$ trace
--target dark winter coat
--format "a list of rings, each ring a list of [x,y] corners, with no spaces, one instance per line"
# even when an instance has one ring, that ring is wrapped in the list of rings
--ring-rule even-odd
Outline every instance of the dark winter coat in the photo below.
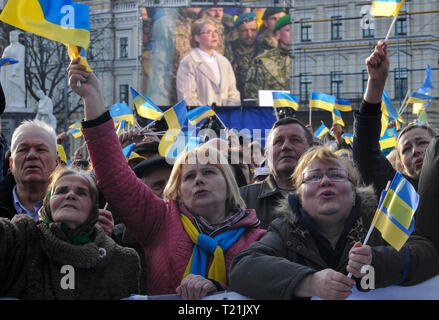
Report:
[[[291,199],[283,201],[279,209],[283,216],[274,220],[270,226],[266,235],[247,249],[236,255],[232,262],[230,277],[232,290],[249,297],[257,299],[293,299],[295,291],[299,283],[307,276],[330,267],[321,256],[315,240],[310,231],[298,218],[299,212],[302,208],[294,195],[290,195]],[[439,258],[431,242],[421,237],[410,238],[406,244],[399,252],[385,244],[378,231],[374,229],[368,243],[372,248],[372,265],[375,270],[375,287],[377,288],[399,283],[409,285],[421,282],[435,275],[434,269],[439,265]],[[357,194],[355,204],[350,214],[353,215],[353,224],[346,234],[346,241],[339,261],[335,270],[347,275],[348,252],[357,241],[363,242],[371,223],[377,204],[373,188],[359,188]]]
[[[59,234],[60,230],[53,223],[50,228],[44,223],[36,224],[32,218],[26,215],[17,215],[11,220],[0,217],[0,297],[11,297],[25,300],[38,299],[56,300],[61,299],[70,300],[74,299],[93,300],[122,299],[138,293],[139,287],[139,257],[133,249],[121,247],[108,237],[100,226],[95,226],[95,237],[92,242],[79,246],[74,245],[62,239]]]

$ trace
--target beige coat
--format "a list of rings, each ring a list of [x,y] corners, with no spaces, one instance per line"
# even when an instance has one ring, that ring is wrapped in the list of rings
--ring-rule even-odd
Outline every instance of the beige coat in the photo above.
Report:
[[[185,57],[181,60],[177,73],[176,84],[178,100],[184,100],[188,106],[197,106],[210,105],[215,102],[217,106],[240,106],[240,94],[236,87],[236,81],[233,69],[227,58],[215,52],[220,70],[220,84],[216,81],[213,71],[198,52],[194,49]]]

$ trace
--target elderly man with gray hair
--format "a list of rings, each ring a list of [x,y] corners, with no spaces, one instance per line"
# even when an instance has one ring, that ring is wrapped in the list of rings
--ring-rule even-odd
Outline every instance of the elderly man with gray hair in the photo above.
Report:
[[[16,128],[12,136],[11,143],[10,171],[5,178],[0,184],[0,217],[12,218],[16,214],[26,214],[38,221],[38,211],[42,205],[42,201],[46,193],[49,184],[50,176],[55,169],[58,163],[56,134],[53,128],[44,122],[39,120],[25,120],[20,126]]]

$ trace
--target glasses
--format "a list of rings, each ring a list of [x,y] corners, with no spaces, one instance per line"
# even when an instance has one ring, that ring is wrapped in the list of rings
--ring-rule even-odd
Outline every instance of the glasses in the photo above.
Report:
[[[323,171],[319,169],[306,171],[303,173],[303,183],[317,183],[322,181],[324,175],[326,175],[329,180],[333,182],[338,182],[348,180],[348,173],[346,169],[340,168],[330,168],[325,172],[323,172]]]
[[[217,30],[211,31],[213,30],[207,30],[209,31],[201,32],[199,33],[202,34],[206,34],[210,36],[214,35],[218,35],[219,34]]]

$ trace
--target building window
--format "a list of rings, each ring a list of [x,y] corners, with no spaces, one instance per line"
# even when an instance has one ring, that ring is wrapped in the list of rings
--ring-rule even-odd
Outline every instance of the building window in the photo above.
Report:
[[[310,19],[303,19],[300,24],[301,26],[301,41],[304,42],[308,42],[312,41],[312,36],[311,31],[312,33],[312,27],[311,23],[305,21]]]
[[[310,73],[300,73],[300,98],[299,96],[300,101],[305,101],[309,100],[310,88],[312,84],[312,79],[310,75]]]
[[[128,91],[129,90],[128,85],[124,84],[119,86],[119,97],[120,102],[124,102],[128,103],[129,102],[129,98]]]
[[[120,58],[128,58],[128,37],[121,37],[120,40]]]
[[[331,79],[331,95],[333,95],[337,98],[339,98],[343,95],[342,94],[343,76],[341,71],[333,71],[330,73]]]
[[[407,22],[407,16],[399,16],[397,19],[395,31],[395,37],[398,33],[398,35],[407,35],[407,27],[408,29]]]
[[[375,36],[374,22],[372,20],[374,19],[368,14],[363,14],[362,19],[362,34],[363,38],[374,38]]]
[[[401,89],[401,97],[404,98],[407,92],[408,88],[408,70],[405,68],[401,68],[399,72],[398,69],[395,69],[394,81],[395,83],[395,98],[399,98],[399,85]]]
[[[341,21],[342,16],[332,16],[331,19],[332,19],[331,24],[331,40],[341,40],[342,38],[342,19]]]

